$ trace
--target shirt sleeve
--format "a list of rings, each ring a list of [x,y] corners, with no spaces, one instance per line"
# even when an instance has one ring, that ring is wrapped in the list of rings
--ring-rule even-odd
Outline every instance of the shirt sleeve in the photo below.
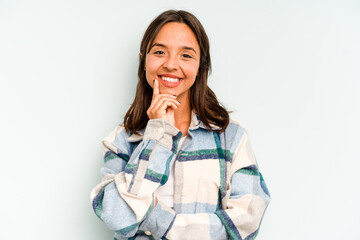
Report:
[[[128,141],[128,135],[123,127],[120,126],[116,128],[106,137],[102,141],[104,153],[104,167],[101,168],[102,180],[98,185],[93,188],[90,198],[95,214],[112,230],[120,237],[131,237],[135,235],[139,229],[139,225],[152,211],[154,203],[154,193],[156,189],[167,181],[170,161],[174,157],[177,150],[177,144],[182,135],[180,131],[164,119],[153,119],[149,120],[142,140],[135,149],[131,149],[131,146]],[[162,226],[167,229],[170,226]]]
[[[270,195],[261,173],[260,172],[248,138],[247,132],[245,131],[234,153],[229,172],[231,180],[225,196],[222,200],[222,207],[220,207],[213,213],[177,214],[173,213],[171,216],[169,209],[161,203],[157,205],[140,227],[155,232],[164,232],[164,236],[168,239],[212,239],[216,240],[225,239],[232,239],[251,240],[255,238],[258,233],[262,218],[270,201]],[[164,216],[167,214],[166,218],[159,218],[159,216]],[[168,229],[163,228],[168,225]],[[163,223],[167,220],[167,224]]]
[[[247,131],[245,131],[239,144],[236,149],[230,168],[231,181],[227,196],[223,200],[223,207],[215,212],[223,224],[231,240],[232,239],[254,239],[258,233],[263,216],[270,202],[270,194],[260,171],[248,137]]]

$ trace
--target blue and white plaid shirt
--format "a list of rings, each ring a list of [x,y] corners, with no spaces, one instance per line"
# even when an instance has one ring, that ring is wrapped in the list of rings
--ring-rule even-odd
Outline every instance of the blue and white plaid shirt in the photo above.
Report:
[[[117,126],[109,135],[102,140],[104,151],[104,166],[101,170],[103,180],[91,191],[91,201],[96,215],[111,229],[115,231],[114,239],[236,239],[247,240],[254,239],[258,232],[263,215],[270,201],[270,195],[259,169],[249,141],[246,129],[239,123],[232,119],[225,131],[219,134],[206,128],[193,111],[188,135],[182,147],[178,149],[177,145],[183,134],[166,120],[160,119],[149,120],[146,128],[138,135],[132,135],[127,133],[122,125]],[[170,208],[160,201],[153,207],[157,189],[166,183],[170,171],[169,167],[174,160],[175,165],[174,188],[174,209]],[[214,131],[218,127],[212,126]]]

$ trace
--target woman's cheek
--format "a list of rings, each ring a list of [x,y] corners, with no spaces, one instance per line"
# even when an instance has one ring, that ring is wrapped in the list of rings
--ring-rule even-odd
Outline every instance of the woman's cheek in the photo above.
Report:
[[[190,63],[185,66],[183,68],[187,74],[185,75],[189,75],[188,76],[195,79],[196,75],[197,75],[199,66],[198,64]]]
[[[149,57],[148,61],[149,65],[153,66],[157,66],[163,62],[165,58],[164,57],[154,56],[149,56]]]

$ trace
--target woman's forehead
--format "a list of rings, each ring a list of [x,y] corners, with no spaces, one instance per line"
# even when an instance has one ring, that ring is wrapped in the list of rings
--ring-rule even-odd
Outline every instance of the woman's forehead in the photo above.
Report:
[[[183,23],[173,22],[169,22],[171,23],[167,23],[163,26],[161,28],[158,33],[154,39],[151,47],[155,45],[162,45],[167,47],[171,47],[192,48],[197,52],[199,52],[200,48],[196,36],[189,26]]]

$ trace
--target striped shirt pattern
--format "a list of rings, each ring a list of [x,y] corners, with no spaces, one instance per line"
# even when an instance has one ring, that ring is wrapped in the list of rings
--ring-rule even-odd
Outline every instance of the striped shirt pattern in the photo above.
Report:
[[[155,119],[149,120],[146,128],[137,135],[127,133],[122,125],[117,126],[102,142],[104,153],[104,165],[101,169],[102,181],[92,189],[90,198],[95,214],[111,229],[115,232],[114,239],[229,239],[251,240],[256,238],[265,211],[270,201],[270,195],[259,168],[250,144],[246,128],[240,123],[232,119],[224,132],[218,133],[207,129],[200,120],[198,116],[193,112],[187,138],[179,150],[177,145],[182,135],[180,131],[164,119]],[[175,165],[174,188],[174,209],[170,208],[160,201],[153,207],[157,189],[166,183],[173,161]],[[212,130],[217,130],[216,126],[212,125]]]

